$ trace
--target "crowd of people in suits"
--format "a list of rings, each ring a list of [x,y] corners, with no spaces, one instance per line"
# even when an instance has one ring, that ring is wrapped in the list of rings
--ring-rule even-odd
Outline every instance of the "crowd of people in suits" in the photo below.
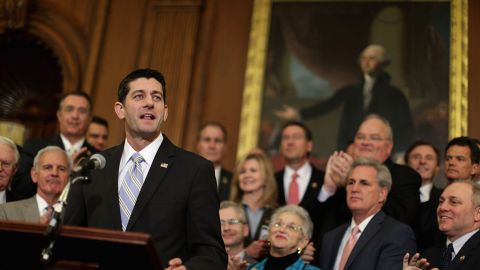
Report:
[[[282,127],[279,150],[285,161],[282,171],[274,172],[270,157],[256,148],[238,162],[232,173],[221,166],[226,152],[227,131],[221,123],[209,122],[200,127],[197,138],[196,154],[177,148],[160,130],[168,115],[166,84],[163,75],[154,69],[139,69],[128,74],[119,85],[115,113],[124,122],[126,138],[120,145],[105,150],[109,123],[91,117],[91,99],[83,92],[66,93],[60,100],[58,110],[59,134],[49,139],[33,139],[26,141],[21,149],[8,138],[0,136],[0,219],[47,223],[73,168],[83,159],[99,151],[107,160],[105,168],[91,171],[91,182],[71,186],[69,202],[63,217],[64,224],[150,233],[159,258],[166,269],[351,269],[428,269],[433,266],[442,269],[477,269],[480,264],[480,191],[479,174],[480,151],[478,141],[468,137],[453,138],[445,147],[444,172],[449,181],[443,190],[432,183],[440,169],[442,153],[432,144],[426,141],[414,142],[405,152],[405,165],[394,163],[390,157],[394,145],[394,133],[390,124],[384,117],[374,114],[365,117],[354,134],[351,154],[340,150],[331,154],[324,172],[311,164],[310,157],[314,142],[311,130],[301,121],[289,121]]]

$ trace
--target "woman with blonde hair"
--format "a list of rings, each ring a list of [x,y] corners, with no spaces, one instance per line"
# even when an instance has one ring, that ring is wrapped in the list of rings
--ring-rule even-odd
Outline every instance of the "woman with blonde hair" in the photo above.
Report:
[[[277,206],[277,199],[278,193],[272,165],[270,159],[263,153],[256,151],[247,155],[246,157],[239,161],[233,178],[230,195],[230,200],[234,201],[243,205],[247,214],[247,218],[250,231],[250,235],[245,239],[246,253],[250,256],[257,259],[266,254],[268,250],[267,241],[265,240],[268,233],[268,226],[270,217],[273,211]]]

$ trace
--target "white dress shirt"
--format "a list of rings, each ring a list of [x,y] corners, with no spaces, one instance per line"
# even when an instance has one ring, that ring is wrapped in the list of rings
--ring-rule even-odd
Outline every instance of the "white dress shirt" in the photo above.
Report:
[[[296,179],[298,184],[299,190],[299,202],[301,202],[306,191],[312,174],[312,167],[309,162],[304,162],[306,163],[302,166],[296,171],[290,167],[286,165],[285,169],[283,181],[284,187],[284,195],[287,202],[288,200],[289,188],[292,181],[292,177],[295,172],[298,175]]]
[[[350,226],[349,226],[345,232],[337,252],[336,258],[333,270],[338,270],[345,245],[346,245],[350,236],[352,229],[357,225],[352,218]],[[357,241],[371,220],[378,212],[374,214],[368,217],[363,221],[359,224],[358,223],[359,232],[356,236]]]
[[[152,142],[140,151],[139,152],[145,161],[141,163],[142,169],[142,173],[145,181],[152,164],[156,154],[161,145],[163,141],[163,136],[161,132],[158,137]],[[119,190],[124,181],[125,176],[129,169],[132,165],[133,161],[131,158],[133,154],[137,152],[133,148],[128,142],[126,138],[124,147],[119,167],[118,190]]]

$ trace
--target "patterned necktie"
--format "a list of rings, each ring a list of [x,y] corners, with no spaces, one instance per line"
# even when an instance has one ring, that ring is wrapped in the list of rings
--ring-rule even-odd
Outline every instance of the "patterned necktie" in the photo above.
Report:
[[[447,247],[443,254],[443,258],[441,270],[447,270],[450,263],[452,259],[452,253],[454,252],[453,245],[451,242]]]
[[[144,160],[144,159],[138,152],[131,156],[133,163],[126,174],[124,181],[121,186],[119,192],[120,214],[121,214],[122,228],[125,231],[130,217],[143,184],[144,180],[141,164]]]
[[[289,186],[288,199],[288,203],[291,204],[298,204],[299,202],[299,188],[298,184],[297,179],[299,175],[295,172],[293,173],[291,182]]]
[[[42,215],[40,217],[40,221],[38,221],[42,224],[48,224],[52,216],[53,210],[53,206],[46,206],[43,211]]]
[[[344,248],[340,262],[339,266],[339,270],[343,270],[345,267],[347,261],[356,243],[358,233],[360,233],[360,230],[357,225],[352,230],[349,238],[347,243]]]

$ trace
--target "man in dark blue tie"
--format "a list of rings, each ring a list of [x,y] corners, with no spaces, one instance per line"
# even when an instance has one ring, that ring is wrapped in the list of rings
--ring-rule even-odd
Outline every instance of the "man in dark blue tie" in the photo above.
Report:
[[[462,270],[479,269],[480,263],[480,185],[468,180],[458,180],[447,186],[440,197],[437,212],[437,217],[439,225],[439,229],[447,238],[446,242],[441,245],[428,250],[423,255],[428,261],[431,266],[437,267],[442,270]],[[404,269],[413,270],[420,269],[416,256],[407,264],[408,256],[405,256]]]

